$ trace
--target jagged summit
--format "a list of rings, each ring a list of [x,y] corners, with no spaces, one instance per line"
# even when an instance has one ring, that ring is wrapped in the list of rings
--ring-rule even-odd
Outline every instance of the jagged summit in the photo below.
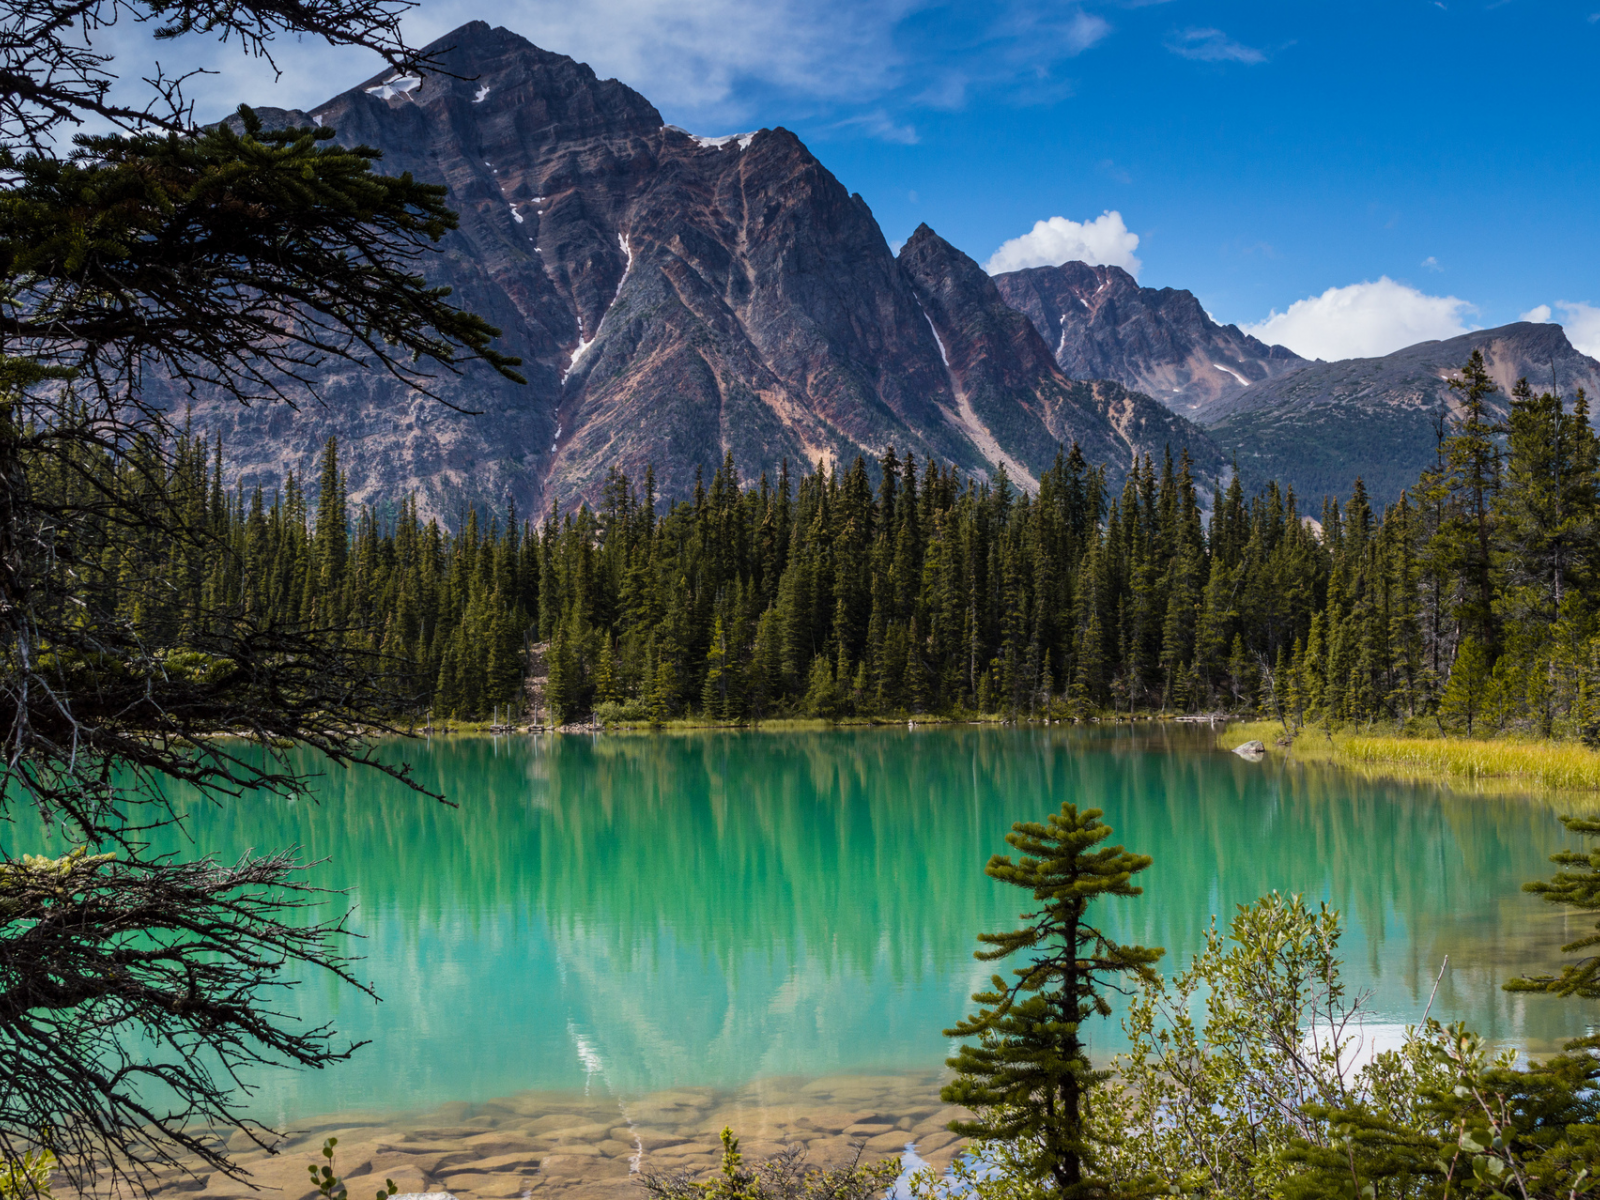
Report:
[[[1256,382],[1277,377],[1301,367],[1306,361],[1283,346],[1269,346],[1234,326],[1215,323],[1190,291],[1144,288],[1121,267],[1069,262],[1057,266],[1026,269],[995,276],[996,285],[1008,304],[1027,314],[1053,351],[1057,363],[1070,378],[1109,378],[1151,395],[1179,413],[1203,420],[1210,407]]]
[[[336,366],[322,382],[326,404],[300,413],[209,404],[197,416],[222,432],[246,479],[274,483],[286,468],[304,471],[329,433],[340,436],[355,499],[392,500],[415,490],[426,508],[450,515],[465,501],[530,510],[597,497],[610,470],[656,467],[661,495],[682,495],[730,450],[746,472],[879,457],[889,446],[968,471],[1039,470],[1071,439],[1119,476],[1138,451],[1162,452],[1154,436],[1189,444],[1198,462],[1222,461],[1195,426],[1126,419],[1129,402],[1068,381],[1037,335],[972,261],[927,230],[896,258],[862,197],[850,194],[789,129],[775,128],[707,138],[674,127],[637,91],[507,30],[475,20],[426,47],[445,70],[424,76],[382,71],[310,111],[343,142],[382,149],[383,169],[445,184],[461,224],[423,269],[503,331],[500,347],[523,358],[527,388],[474,369],[438,382],[446,400],[481,417],[456,414],[366,370]],[[952,366],[942,335],[961,357]]]

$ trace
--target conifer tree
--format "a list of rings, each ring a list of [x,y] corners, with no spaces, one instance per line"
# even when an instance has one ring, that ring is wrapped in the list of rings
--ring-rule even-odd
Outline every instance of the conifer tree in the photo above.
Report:
[[[1462,726],[1469,737],[1473,734],[1475,723],[1480,719],[1487,701],[1492,674],[1483,646],[1474,637],[1468,636],[1463,638],[1440,702],[1440,716],[1442,720]]]
[[[1017,822],[1005,839],[1022,857],[993,856],[985,869],[990,877],[1028,891],[1038,908],[1024,915],[1025,925],[1010,932],[979,935],[978,961],[990,962],[1025,953],[1028,961],[1013,970],[1014,982],[995,974],[989,990],[973,994],[980,1011],[945,1032],[952,1038],[978,1038],[947,1061],[958,1075],[941,1093],[943,1100],[973,1109],[974,1120],[952,1122],[950,1128],[963,1136],[1012,1144],[1029,1158],[1035,1179],[1051,1183],[1062,1200],[1110,1195],[1115,1190],[1096,1171],[1094,1145],[1085,1121],[1088,1094],[1105,1076],[1091,1067],[1081,1031],[1083,1021],[1112,1012],[1105,994],[1127,975],[1150,978],[1163,950],[1117,944],[1091,920],[1090,906],[1106,897],[1137,897],[1143,890],[1129,881],[1152,863],[1149,857],[1101,845],[1113,831],[1099,820],[1103,811],[1066,804],[1044,822]]]
[[[1539,896],[1547,902],[1583,912],[1600,912],[1600,846],[1585,850],[1566,850],[1551,856],[1550,861],[1562,868],[1547,881],[1535,881],[1523,884],[1523,890]],[[1505,983],[1506,990],[1516,992],[1543,992],[1565,997],[1600,1000],[1600,956],[1592,952],[1600,943],[1600,922],[1596,922],[1596,931],[1564,944],[1560,951],[1570,955],[1590,951],[1579,960],[1566,965],[1559,974],[1519,977]],[[1564,816],[1561,820],[1569,832],[1593,838],[1600,837],[1600,821]],[[1600,1034],[1592,1034],[1568,1048],[1600,1047]]]

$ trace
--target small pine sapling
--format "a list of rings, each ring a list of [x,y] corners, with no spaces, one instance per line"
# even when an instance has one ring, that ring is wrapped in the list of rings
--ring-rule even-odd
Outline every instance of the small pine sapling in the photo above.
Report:
[[[947,1037],[978,1038],[947,1061],[958,1077],[941,1091],[944,1101],[973,1109],[973,1120],[951,1122],[952,1132],[1003,1146],[1010,1157],[1027,1160],[1026,1173],[1062,1200],[1129,1194],[1097,1173],[1093,1140],[1085,1122],[1089,1094],[1106,1076],[1092,1068],[1080,1030],[1084,1020],[1112,1013],[1105,992],[1122,989],[1123,978],[1154,979],[1152,966],[1163,954],[1162,949],[1119,945],[1088,919],[1090,905],[1103,897],[1142,895],[1129,880],[1152,863],[1151,857],[1126,852],[1122,846],[1099,847],[1113,830],[1099,820],[1103,811],[1065,804],[1044,823],[1016,823],[1006,839],[1023,857],[993,856],[985,870],[992,878],[1030,891],[1039,908],[1023,915],[1024,926],[1012,932],[979,935],[978,961],[993,961],[1019,953],[1030,955],[1011,983],[996,974],[991,989],[973,994],[980,1011],[946,1032]]]

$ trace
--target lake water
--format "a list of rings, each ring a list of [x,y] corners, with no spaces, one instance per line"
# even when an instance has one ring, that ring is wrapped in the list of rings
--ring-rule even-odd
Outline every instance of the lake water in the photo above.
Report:
[[[256,1111],[281,1127],[326,1124],[330,1114],[445,1111],[458,1123],[509,1097],[536,1114],[539,1095],[607,1104],[667,1093],[703,1097],[697,1120],[727,1097],[767,1085],[848,1105],[853,1076],[931,1096],[948,1046],[940,1032],[968,1011],[968,995],[992,969],[973,962],[974,934],[1012,926],[1027,897],[988,879],[981,869],[1015,819],[1040,819],[1065,801],[1103,808],[1118,842],[1155,857],[1140,898],[1113,902],[1105,923],[1123,940],[1166,947],[1169,971],[1200,949],[1206,923],[1275,888],[1326,900],[1346,914],[1346,981],[1373,990],[1378,1021],[1398,1025],[1420,1016],[1445,955],[1450,963],[1432,1010],[1496,1038],[1545,1049],[1584,1023],[1576,1006],[1502,993],[1499,982],[1519,969],[1551,965],[1570,930],[1562,914],[1517,891],[1567,841],[1550,803],[1471,795],[1280,763],[1251,764],[1216,748],[1210,730],[1168,726],[967,728],[435,739],[386,747],[459,805],[447,808],[369,773],[334,771],[317,782],[318,803],[248,800],[191,814],[192,848],[226,857],[294,844],[321,860],[317,881],[350,891],[363,964],[383,1003],[313,978],[289,999],[289,1012],[373,1044],[329,1071],[262,1076]],[[1098,1055],[1120,1048],[1114,1021],[1090,1031]],[[927,1121],[934,1098],[898,1126]]]

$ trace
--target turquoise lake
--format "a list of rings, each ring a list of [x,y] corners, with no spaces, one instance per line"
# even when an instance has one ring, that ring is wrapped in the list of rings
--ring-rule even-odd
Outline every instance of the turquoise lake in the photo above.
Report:
[[[1570,1004],[1501,992],[1506,975],[1558,961],[1557,946],[1581,926],[1518,890],[1567,839],[1550,802],[1471,795],[1282,763],[1251,764],[1215,748],[1211,730],[1171,726],[896,729],[443,739],[384,747],[457,804],[448,808],[369,772],[333,770],[316,782],[317,803],[249,800],[191,811],[192,850],[228,856],[299,845],[325,886],[349,889],[362,964],[384,1002],[311,978],[288,999],[286,1011],[373,1044],[329,1071],[262,1076],[256,1109],[265,1120],[294,1121],[345,1110],[479,1102],[527,1090],[603,1088],[618,1096],[691,1086],[737,1087],[763,1077],[936,1070],[949,1048],[941,1035],[991,969],[973,962],[974,934],[1011,926],[1027,898],[982,874],[1013,820],[1041,818],[1064,801],[1103,808],[1118,842],[1155,857],[1142,897],[1113,903],[1105,922],[1121,939],[1166,947],[1168,971],[1199,950],[1207,922],[1274,888],[1326,900],[1346,914],[1346,981],[1372,991],[1377,1022],[1400,1024],[1420,1016],[1446,954],[1450,957],[1433,1011],[1506,1041],[1541,1049],[1582,1029],[1586,1012]],[[1097,1053],[1111,1054],[1122,1041],[1114,1020],[1092,1031]]]

